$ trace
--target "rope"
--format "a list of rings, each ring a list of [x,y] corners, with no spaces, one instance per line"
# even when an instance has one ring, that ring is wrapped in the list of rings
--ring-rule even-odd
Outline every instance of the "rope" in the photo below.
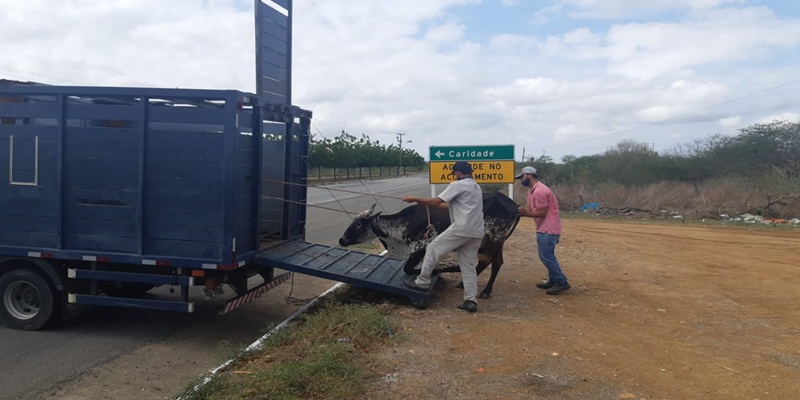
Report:
[[[427,226],[426,231],[423,235],[424,239],[429,239],[435,231],[433,224],[431,222],[430,210],[429,206],[426,206],[427,218],[428,225]]]
[[[398,199],[402,200],[402,197],[382,195],[378,194],[360,192],[342,189],[337,189],[325,187],[328,191],[336,191],[356,194],[367,195],[371,195],[374,197],[380,197],[394,199]],[[262,179],[262,181],[276,183],[286,184],[291,185],[309,187],[313,187],[306,184],[302,184],[298,183],[267,179]]]
[[[350,212],[346,210],[338,209],[322,206],[310,204],[305,203],[286,199],[277,197],[267,196],[262,196],[262,199],[270,199],[283,201],[289,203],[302,205],[310,207],[314,207],[329,210],[331,211],[347,213],[348,215],[355,214],[359,214],[357,213]]]

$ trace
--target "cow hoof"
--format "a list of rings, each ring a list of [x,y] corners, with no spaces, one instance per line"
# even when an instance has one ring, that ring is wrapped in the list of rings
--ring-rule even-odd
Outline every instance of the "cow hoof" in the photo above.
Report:
[[[491,297],[491,294],[489,293],[481,293],[479,296],[479,298],[483,299],[487,299]]]
[[[427,308],[429,300],[426,298],[422,299],[411,299],[412,303],[413,304],[415,308],[422,310]]]

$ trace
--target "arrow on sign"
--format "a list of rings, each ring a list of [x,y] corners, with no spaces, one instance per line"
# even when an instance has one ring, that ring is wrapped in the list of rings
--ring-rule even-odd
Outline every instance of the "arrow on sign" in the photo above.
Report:
[[[437,152],[433,154],[437,156],[437,158],[441,158],[445,153],[444,153],[439,150],[437,150]]]

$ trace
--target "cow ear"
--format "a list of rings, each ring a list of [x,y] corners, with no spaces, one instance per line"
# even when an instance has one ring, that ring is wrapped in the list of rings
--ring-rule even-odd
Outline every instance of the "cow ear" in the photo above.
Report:
[[[388,232],[385,231],[383,227],[378,224],[371,224],[372,229],[375,234],[379,237],[389,237]],[[381,212],[377,213],[380,214],[380,213]]]

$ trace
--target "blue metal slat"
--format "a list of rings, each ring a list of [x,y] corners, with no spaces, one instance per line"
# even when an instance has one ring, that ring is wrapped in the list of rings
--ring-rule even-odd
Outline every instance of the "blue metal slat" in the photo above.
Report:
[[[155,193],[181,193],[195,195],[215,195],[219,194],[222,181],[220,177],[208,176],[202,178],[195,178],[150,177],[144,181],[148,192]]]
[[[113,120],[138,121],[140,117],[140,110],[139,106],[135,104],[129,105],[115,105],[93,104],[80,104],[72,103],[67,105],[66,114],[66,119],[90,119]]]
[[[223,248],[220,242],[193,242],[182,240],[176,240],[156,238],[148,236],[144,238],[144,253],[149,256],[163,258],[167,257],[174,258],[187,258],[205,260],[212,260],[218,263],[223,263]]]
[[[149,309],[167,311],[194,312],[194,304],[191,302],[181,302],[143,299],[136,299],[116,297],[91,295],[77,294],[70,293],[68,296],[69,303],[78,304],[121,307],[143,309]]]
[[[114,159],[121,163],[138,160],[138,145],[133,143],[92,142],[88,140],[79,142],[67,142],[66,146],[71,158],[108,159]]]
[[[202,221],[168,221],[148,220],[147,225],[148,229],[146,234],[151,237],[156,237],[162,239],[219,243],[223,241],[223,233],[220,226],[197,225],[194,223],[202,223]]]
[[[225,110],[212,108],[200,107],[182,107],[160,106],[151,105],[148,110],[149,114],[149,122],[185,123],[200,124],[219,124],[226,114]]]
[[[138,177],[127,175],[114,175],[102,173],[104,171],[97,171],[97,173],[71,174],[67,174],[64,178],[65,187],[79,189],[103,189],[110,190],[133,191],[138,192],[140,187],[138,183]],[[40,183],[45,187],[47,182],[42,178],[48,178],[47,174],[45,177],[40,176]]]
[[[68,226],[67,233],[71,235],[93,235],[108,236],[131,237],[137,237],[139,232],[138,228],[138,224],[134,221],[125,222],[114,219],[108,219],[104,220],[92,218],[88,219],[79,219],[67,218],[65,222]]]
[[[72,157],[68,154],[64,154],[62,161],[62,167],[69,175],[79,175],[83,172],[88,171],[101,171],[106,174],[138,177],[138,168],[136,163],[124,162],[119,162],[113,159],[102,159],[76,158]]]
[[[0,103],[0,116],[4,117],[21,118],[56,118],[59,113],[59,105],[56,103],[40,103]]]
[[[267,77],[272,80],[280,82],[290,82],[290,78],[291,76],[290,71],[287,70],[286,67],[282,67],[274,65],[267,63],[263,63],[261,71],[262,77]]]
[[[76,251],[91,251],[121,253],[135,253],[138,245],[138,237],[131,237],[100,235],[73,234],[66,230],[63,235],[64,248]]]
[[[39,248],[58,248],[60,245],[60,237],[58,233],[52,232],[40,232],[16,230],[5,228],[7,229],[0,229],[0,242],[5,246]]]
[[[277,4],[286,9],[289,13],[290,16],[292,12],[292,0],[273,0],[273,2]]]
[[[151,177],[185,179],[196,179],[199,177],[212,177],[215,179],[224,179],[222,166],[218,164],[204,163],[181,163],[168,160],[147,160],[145,166],[146,172],[146,176]],[[127,168],[130,170],[135,168]]]
[[[90,270],[78,269],[68,269],[68,277],[72,279],[81,279],[143,283],[148,283],[158,285],[177,285],[190,287],[194,285],[194,278],[189,276],[167,275],[161,275],[113,271]]]
[[[62,205],[63,209],[68,208],[68,212],[64,212],[64,216],[61,218],[65,223],[69,217],[76,220],[97,220],[106,221],[135,222],[139,217],[139,207],[101,207],[85,204],[69,204],[67,208]]]
[[[271,34],[267,34],[262,32],[261,36],[260,45],[262,50],[270,50],[284,57],[287,57],[290,51],[291,47],[289,43],[287,42],[288,38],[288,33],[278,36]]]
[[[289,25],[289,17],[283,14],[276,9],[258,0],[258,7],[257,14],[262,20],[266,20],[288,29]],[[285,8],[289,9],[288,4],[284,5],[285,2],[281,1],[276,1],[276,4],[279,4]],[[263,22],[259,23],[263,25]]]
[[[130,144],[137,145],[140,139],[141,127],[131,128],[124,128],[106,129],[95,127],[71,126],[68,131],[68,136],[65,141],[65,145],[78,145],[89,142],[98,143]]]
[[[158,221],[165,224],[173,224],[190,223],[194,226],[200,226],[217,227],[222,226],[222,222],[224,217],[223,213],[218,210],[210,211],[179,209],[155,208],[149,207],[147,213],[148,224],[154,221]]]

